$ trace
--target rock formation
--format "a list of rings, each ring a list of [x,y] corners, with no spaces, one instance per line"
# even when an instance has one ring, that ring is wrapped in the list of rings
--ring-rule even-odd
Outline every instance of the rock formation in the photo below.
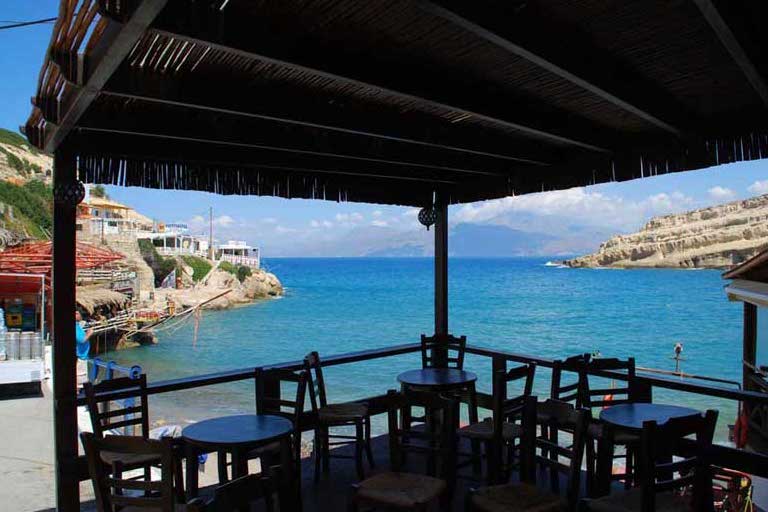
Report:
[[[642,267],[689,268],[726,268],[742,262],[768,246],[768,194],[758,197],[678,214],[652,218],[638,233],[614,236],[602,244],[596,253],[565,261],[565,265],[573,267],[619,267],[623,268]]]
[[[206,301],[227,290],[233,290],[227,294],[203,306],[204,309],[226,309],[234,306],[251,303],[255,300],[280,296],[284,294],[282,285],[276,276],[262,269],[254,270],[242,283],[231,273],[217,269],[212,272],[205,284],[199,284],[194,287],[181,289],[155,289],[155,301],[158,307],[164,307],[165,301],[169,298],[182,308],[191,307]]]

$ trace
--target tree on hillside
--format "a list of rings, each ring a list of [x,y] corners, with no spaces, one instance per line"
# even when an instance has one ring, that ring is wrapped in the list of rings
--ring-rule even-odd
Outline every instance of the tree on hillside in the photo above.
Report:
[[[91,196],[97,198],[108,199],[109,197],[103,185],[95,185],[95,186],[91,188],[90,193]]]

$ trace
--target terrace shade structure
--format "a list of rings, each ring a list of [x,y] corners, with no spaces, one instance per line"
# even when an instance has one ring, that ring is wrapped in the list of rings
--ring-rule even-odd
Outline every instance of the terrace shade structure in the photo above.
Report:
[[[77,431],[75,413],[74,295],[76,203],[82,199],[79,182],[339,201],[353,201],[431,208],[435,218],[435,335],[448,335],[448,205],[649,176],[765,157],[768,147],[767,33],[759,23],[768,18],[767,3],[744,0],[651,0],[644,2],[567,1],[563,0],[461,2],[457,0],[318,0],[63,0],[40,75],[31,114],[23,130],[33,145],[54,155],[54,364],[58,508],[77,509]]]
[[[759,367],[757,361],[758,329],[758,308],[768,308],[768,249],[760,252],[723,274],[723,278],[733,280],[724,288],[729,300],[743,303],[743,374],[742,388],[748,391],[768,392],[768,380]],[[746,446],[763,453],[768,452],[768,407],[762,406],[746,407]]]

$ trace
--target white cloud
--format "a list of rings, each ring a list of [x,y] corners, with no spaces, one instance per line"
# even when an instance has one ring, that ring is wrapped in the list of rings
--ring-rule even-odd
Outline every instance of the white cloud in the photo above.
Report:
[[[189,222],[191,224],[200,224],[205,222],[205,220],[203,216],[199,215],[196,215],[192,217]]]
[[[319,228],[321,224],[319,221],[313,219],[313,220],[310,221],[310,227],[315,228]]]
[[[350,213],[338,213],[334,216],[337,222],[346,223],[355,223],[359,222],[363,220],[363,216],[357,212]]]
[[[375,210],[372,212],[372,216],[375,217],[381,217],[383,214],[384,213],[380,210]]]
[[[390,224],[385,220],[378,219],[371,221],[371,225],[378,227],[386,227]]]
[[[268,217],[260,219],[262,220],[259,221],[264,224],[277,224],[277,219],[273,217]]]
[[[756,181],[748,187],[748,191],[753,194],[758,195],[768,194],[768,180],[763,180],[759,181]]]
[[[714,186],[708,190],[708,193],[711,198],[719,201],[732,199],[736,196],[733,190],[720,186]]]
[[[333,223],[329,221],[325,220],[322,223],[323,227],[328,228],[332,227],[333,225]]]
[[[329,228],[333,227],[333,223],[327,220],[319,221],[314,219],[310,221],[310,227],[315,228],[321,228],[319,227]]]
[[[452,217],[452,221],[473,223],[494,222],[504,223],[509,220],[518,220],[525,215],[562,217],[564,221],[625,230],[636,229],[650,216],[683,211],[694,206],[692,198],[679,192],[655,194],[639,201],[628,200],[618,196],[612,196],[582,188],[574,188],[564,190],[510,197],[462,206]]]
[[[298,230],[294,228],[286,227],[281,225],[277,225],[275,228],[275,232],[279,234],[283,234],[294,233],[298,232]]]
[[[405,210],[402,215],[408,217],[417,217],[420,210],[419,208],[412,207]]]
[[[234,219],[228,215],[223,215],[218,217],[214,217],[213,222],[214,226],[225,227],[229,226],[234,223]]]

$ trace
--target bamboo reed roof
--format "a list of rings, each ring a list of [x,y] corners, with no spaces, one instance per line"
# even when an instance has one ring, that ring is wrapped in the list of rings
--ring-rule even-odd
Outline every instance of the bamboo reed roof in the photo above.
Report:
[[[768,147],[767,31],[760,25],[768,16],[768,2],[741,0],[657,0],[610,2],[602,0],[479,0],[114,0],[63,0],[25,131],[33,145],[50,152],[65,148],[78,156],[81,179],[94,183],[421,206],[431,203],[435,191],[455,203],[643,177],[765,157]]]
[[[76,303],[89,314],[93,314],[96,308],[103,306],[111,307],[115,306],[121,310],[127,308],[131,301],[129,297],[119,292],[104,288],[92,287],[82,287],[78,286],[76,289]]]

